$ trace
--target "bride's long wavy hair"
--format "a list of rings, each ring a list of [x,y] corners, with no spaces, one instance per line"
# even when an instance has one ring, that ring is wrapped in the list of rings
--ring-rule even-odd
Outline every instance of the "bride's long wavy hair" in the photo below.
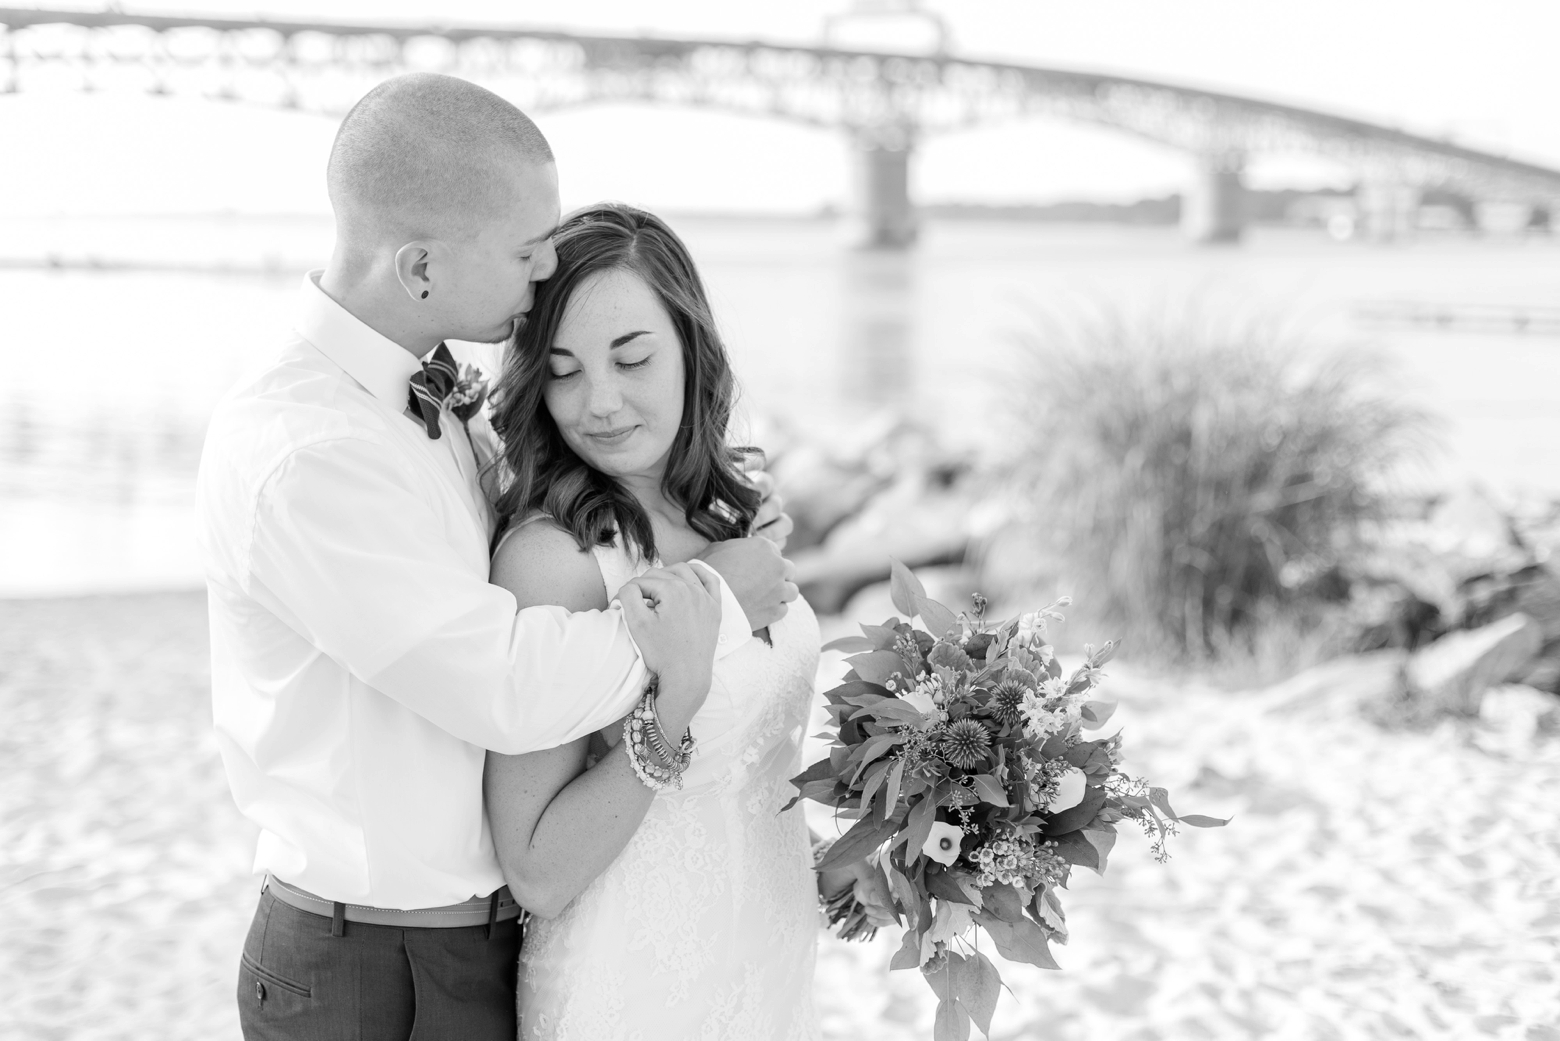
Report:
[[[640,276],[665,308],[680,341],[684,366],[684,402],[680,428],[672,445],[661,487],[668,500],[682,508],[690,528],[714,542],[747,535],[761,498],[742,476],[741,461],[757,449],[732,447],[726,438],[736,390],[729,359],[714,322],[703,284],[684,242],[654,214],[619,204],[604,204],[577,211],[563,221],[553,239],[558,259],[554,275],[536,286],[533,307],[511,340],[494,398],[492,423],[504,446],[500,458],[501,492],[496,503],[500,534],[510,524],[537,511],[550,515],[585,550],[623,535],[626,547],[654,560],[655,542],[649,515],[616,479],[591,467],[567,445],[546,406],[544,394],[550,376],[549,353],[571,297],[584,281],[598,272],[623,269]]]

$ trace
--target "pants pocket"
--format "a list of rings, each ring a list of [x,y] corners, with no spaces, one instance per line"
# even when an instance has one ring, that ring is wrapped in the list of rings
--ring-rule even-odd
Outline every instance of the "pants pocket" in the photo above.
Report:
[[[258,981],[268,987],[276,987],[304,998],[312,997],[312,988],[284,977],[261,966],[246,952],[241,955],[241,970],[248,970]]]
[[[237,1000],[241,1030],[244,1041],[299,1041],[336,1036],[319,1023],[320,1009],[312,997],[312,988],[265,969],[246,954],[242,956],[238,975]]]

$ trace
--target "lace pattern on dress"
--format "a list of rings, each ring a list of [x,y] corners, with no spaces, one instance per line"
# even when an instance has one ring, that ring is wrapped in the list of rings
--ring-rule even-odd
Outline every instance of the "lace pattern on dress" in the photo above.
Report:
[[[800,764],[801,740],[811,703],[819,646],[817,623],[805,601],[796,601],[782,622],[771,628],[772,648],[755,639],[717,664],[713,692],[692,724],[701,744],[682,791],[660,793],[625,851],[553,921],[533,920],[521,958],[520,1035],[529,1041],[719,1039],[741,1041],[807,1041],[818,1036],[811,992],[818,914],[806,824],[799,809],[780,814]],[[596,550],[610,598],[626,580],[648,568],[612,546]]]

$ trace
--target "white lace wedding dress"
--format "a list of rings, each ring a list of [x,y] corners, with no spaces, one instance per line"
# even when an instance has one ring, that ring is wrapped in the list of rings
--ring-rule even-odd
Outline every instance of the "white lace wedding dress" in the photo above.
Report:
[[[778,812],[795,791],[787,781],[800,770],[801,739],[810,707],[821,642],[816,617],[800,598],[770,631],[773,647],[756,638],[716,664],[711,693],[691,725],[699,744],[681,789],[660,793],[627,848],[553,921],[532,919],[521,956],[519,1004],[521,1041],[808,1040],[818,1036],[811,994],[819,913],[807,829],[800,807]],[[597,547],[596,554],[610,598],[630,578],[646,570],[617,547]]]

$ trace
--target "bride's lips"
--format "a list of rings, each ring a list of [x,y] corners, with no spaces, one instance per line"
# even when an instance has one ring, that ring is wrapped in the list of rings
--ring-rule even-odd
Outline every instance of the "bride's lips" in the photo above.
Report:
[[[628,439],[637,428],[635,425],[597,433],[589,433],[585,434],[592,442],[605,447],[611,447],[619,445]]]

